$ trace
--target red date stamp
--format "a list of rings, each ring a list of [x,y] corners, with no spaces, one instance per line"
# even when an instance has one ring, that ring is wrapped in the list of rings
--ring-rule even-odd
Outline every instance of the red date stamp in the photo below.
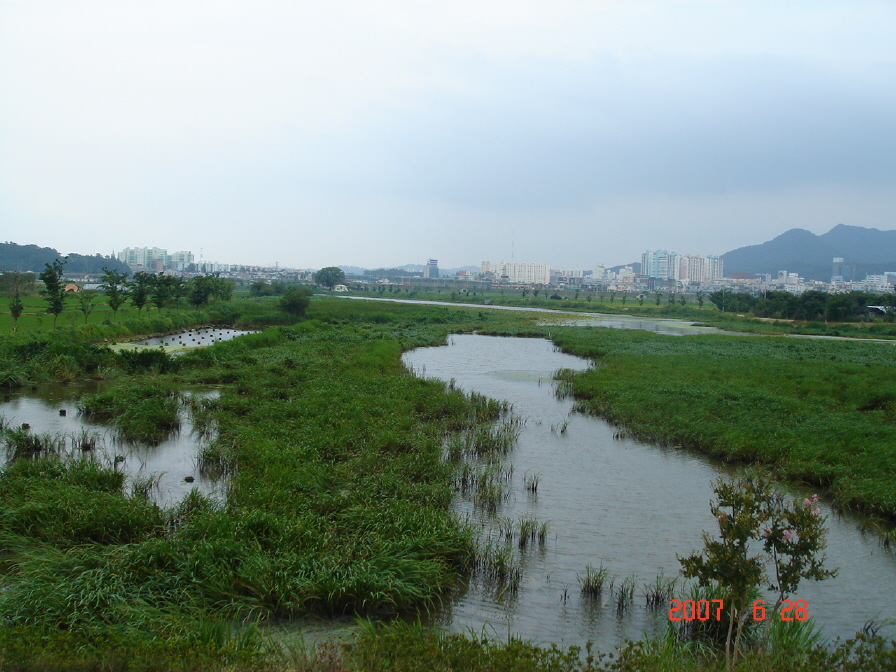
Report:
[[[722,620],[722,612],[724,608],[724,601],[720,599],[706,600],[678,600],[674,599],[670,601],[669,621],[694,621]],[[781,621],[802,621],[808,619],[808,604],[806,600],[783,600],[779,614]],[[766,618],[765,600],[755,600],[752,607],[752,615],[754,620],[761,621]]]

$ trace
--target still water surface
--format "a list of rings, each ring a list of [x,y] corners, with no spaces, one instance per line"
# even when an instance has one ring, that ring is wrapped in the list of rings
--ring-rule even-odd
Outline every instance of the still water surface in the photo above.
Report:
[[[419,375],[455,381],[461,388],[512,402],[514,412],[526,420],[517,445],[506,461],[513,469],[511,495],[498,515],[516,518],[527,514],[550,524],[546,546],[522,552],[523,579],[517,595],[497,595],[492,587],[473,581],[435,620],[454,631],[486,630],[504,638],[509,633],[542,642],[583,643],[589,639],[606,651],[622,640],[660,631],[667,621],[667,611],[652,612],[645,607],[641,587],[661,573],[675,577],[680,567],[675,555],[687,555],[701,547],[701,531],[716,529],[708,508],[712,481],[735,470],[691,452],[657,447],[626,438],[613,438],[619,430],[598,418],[572,412],[572,400],[556,398],[550,379],[559,368],[584,370],[589,361],[559,352],[549,340],[457,335],[449,337],[449,346],[422,348],[405,353],[404,362]],[[834,515],[828,506],[823,506],[829,524],[828,567],[840,567],[839,577],[818,583],[805,583],[796,597],[808,601],[809,611],[828,637],[853,635],[870,618],[881,620],[896,616],[896,554],[882,548],[877,537],[860,533],[861,519]],[[578,579],[587,564],[602,565],[620,580],[633,575],[638,579],[634,610],[620,618],[612,604],[594,603],[580,595]],[[484,536],[494,528],[494,521],[459,496],[456,511],[481,525]],[[522,481],[527,473],[540,475],[537,495],[527,492]],[[792,490],[790,495],[804,497],[810,493]],[[893,636],[892,626],[881,633]],[[558,431],[568,421],[565,433]]]

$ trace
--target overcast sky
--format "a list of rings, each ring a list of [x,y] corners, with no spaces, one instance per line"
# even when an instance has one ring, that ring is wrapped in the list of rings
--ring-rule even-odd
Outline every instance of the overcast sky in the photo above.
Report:
[[[896,229],[896,2],[800,0],[544,0],[271,1],[267,0],[0,0],[0,239],[81,253],[110,252],[132,245],[203,252],[206,260],[314,268],[329,265],[389,266],[438,259],[443,268],[511,258],[556,266],[587,268],[636,261],[646,248],[709,255],[764,241],[796,226],[821,234],[837,224]]]

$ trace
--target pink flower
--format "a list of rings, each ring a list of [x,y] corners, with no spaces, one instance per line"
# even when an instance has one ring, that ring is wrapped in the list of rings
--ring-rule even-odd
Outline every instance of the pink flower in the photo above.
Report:
[[[767,528],[765,528],[762,533],[762,536],[766,538],[768,538],[771,534],[771,529]]]
[[[812,502],[815,503],[816,503],[820,500],[818,500],[818,495],[816,494],[814,494],[812,498]]]
[[[795,535],[794,534],[793,530],[788,529],[783,532],[783,536],[786,541],[788,541],[792,540]]]
[[[820,516],[822,512],[820,508],[817,507],[812,510],[812,514],[815,516]]]
[[[811,506],[811,503],[810,499],[806,498],[803,503],[806,507]]]

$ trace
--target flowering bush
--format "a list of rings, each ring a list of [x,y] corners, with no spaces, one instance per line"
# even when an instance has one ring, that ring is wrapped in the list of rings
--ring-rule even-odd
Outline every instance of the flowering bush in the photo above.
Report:
[[[725,645],[729,669],[733,666],[739,653],[741,637],[749,612],[749,600],[751,593],[764,584],[779,595],[769,615],[769,624],[775,619],[784,599],[795,591],[802,579],[820,580],[834,576],[837,571],[824,569],[825,556],[821,554],[826,544],[825,518],[818,506],[818,496],[790,501],[773,491],[771,484],[761,476],[751,475],[726,481],[721,479],[713,485],[718,501],[710,503],[710,509],[718,524],[719,530],[718,539],[704,531],[704,550],[700,553],[679,559],[684,576],[697,579],[700,586],[720,587],[727,595],[728,630]],[[761,543],[762,553],[751,554],[756,548],[756,542]]]

